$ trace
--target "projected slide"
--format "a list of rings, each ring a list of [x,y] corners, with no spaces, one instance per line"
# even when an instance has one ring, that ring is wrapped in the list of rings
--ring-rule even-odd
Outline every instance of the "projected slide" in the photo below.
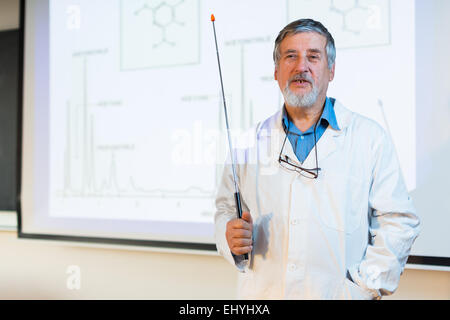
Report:
[[[112,219],[135,221],[175,221],[213,224],[214,198],[228,147],[224,131],[225,127],[212,28],[209,18],[211,11],[216,14],[227,102],[231,126],[236,133],[243,131],[282,108],[282,97],[273,76],[274,69],[272,58],[273,43],[278,31],[289,21],[304,17],[310,17],[323,21],[335,37],[337,48],[336,78],[330,87],[330,94],[352,109],[378,121],[392,135],[409,189],[415,188],[415,166],[414,35],[408,36],[404,31],[414,29],[414,10],[412,1],[317,1],[307,0],[226,2],[222,1],[176,0],[67,1],[50,1],[50,125],[49,216],[59,218]],[[401,5],[402,22],[395,27],[390,19],[391,10],[398,11]],[[250,20],[247,13],[251,10],[254,14]],[[391,40],[401,34],[397,41]],[[395,67],[396,73],[389,72]]]
[[[289,0],[288,3],[289,20],[297,19],[299,14],[305,17],[316,17],[320,21],[326,21],[327,28],[331,31],[336,42],[340,48],[352,48],[365,47],[390,44],[390,0],[325,0],[321,1],[307,0]]]
[[[200,0],[153,1],[139,0],[121,0],[120,17],[121,21],[120,32],[121,66],[124,70],[168,66],[177,66],[189,64],[198,64],[200,57]]]

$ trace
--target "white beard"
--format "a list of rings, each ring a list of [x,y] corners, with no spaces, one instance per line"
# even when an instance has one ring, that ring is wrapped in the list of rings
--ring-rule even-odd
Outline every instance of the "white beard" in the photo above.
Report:
[[[287,105],[294,107],[298,107],[309,108],[313,106],[317,100],[319,92],[318,91],[317,87],[311,84],[312,88],[312,90],[308,93],[306,93],[302,95],[297,95],[290,90],[289,85],[289,80],[282,93],[283,93],[284,98]]]

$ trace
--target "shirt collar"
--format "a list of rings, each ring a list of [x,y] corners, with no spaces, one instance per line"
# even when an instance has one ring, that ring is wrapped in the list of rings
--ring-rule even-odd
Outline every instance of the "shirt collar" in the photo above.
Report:
[[[327,120],[331,127],[336,130],[340,130],[339,126],[338,125],[334,108],[334,105],[335,99],[326,97],[326,100],[324,109],[321,118]]]
[[[340,129],[338,125],[334,108],[335,99],[327,97],[325,101],[325,105],[321,116],[318,123],[320,124],[324,119],[333,129],[337,130],[341,130]],[[283,107],[283,116],[282,114],[283,121],[283,125],[285,129],[286,130],[290,125],[290,131],[294,130],[295,131],[299,131],[292,123],[289,118],[286,109],[284,105]],[[313,130],[311,128],[304,132],[305,133]]]

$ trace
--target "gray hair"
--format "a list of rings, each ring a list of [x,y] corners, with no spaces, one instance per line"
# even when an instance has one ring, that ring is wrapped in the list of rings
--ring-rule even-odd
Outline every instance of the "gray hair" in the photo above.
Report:
[[[300,19],[290,23],[283,28],[279,33],[275,41],[275,45],[273,55],[274,62],[277,67],[281,56],[280,51],[280,45],[283,40],[286,36],[304,32],[315,32],[325,36],[327,41],[326,45],[326,49],[328,64],[328,68],[331,69],[335,62],[336,54],[336,50],[334,40],[332,36],[326,28],[320,22],[310,19]]]

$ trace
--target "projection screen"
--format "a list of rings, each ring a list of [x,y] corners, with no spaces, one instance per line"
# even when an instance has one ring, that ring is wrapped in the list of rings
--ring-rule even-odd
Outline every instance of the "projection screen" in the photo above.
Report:
[[[352,110],[375,120],[384,127],[393,139],[406,183],[422,220],[422,232],[413,249],[411,263],[449,265],[450,241],[441,241],[450,225],[450,205],[442,199],[448,191],[449,171],[444,163],[450,163],[449,120],[449,76],[444,72],[436,76],[433,71],[450,69],[444,54],[449,52],[448,44],[436,41],[447,29],[438,27],[439,20],[446,24],[442,11],[450,13],[450,7],[445,1],[381,0],[339,1],[326,0],[240,1],[161,0],[29,0],[22,4],[22,23],[24,34],[23,112],[21,158],[19,236],[24,237],[209,250],[214,250],[214,200],[227,152],[224,116],[210,14],[215,14],[226,96],[232,132],[238,135],[279,110],[283,101],[273,74],[272,49],[277,32],[292,20],[309,17],[322,21],[334,36],[337,48],[336,77],[330,85],[328,95],[336,98]]]

